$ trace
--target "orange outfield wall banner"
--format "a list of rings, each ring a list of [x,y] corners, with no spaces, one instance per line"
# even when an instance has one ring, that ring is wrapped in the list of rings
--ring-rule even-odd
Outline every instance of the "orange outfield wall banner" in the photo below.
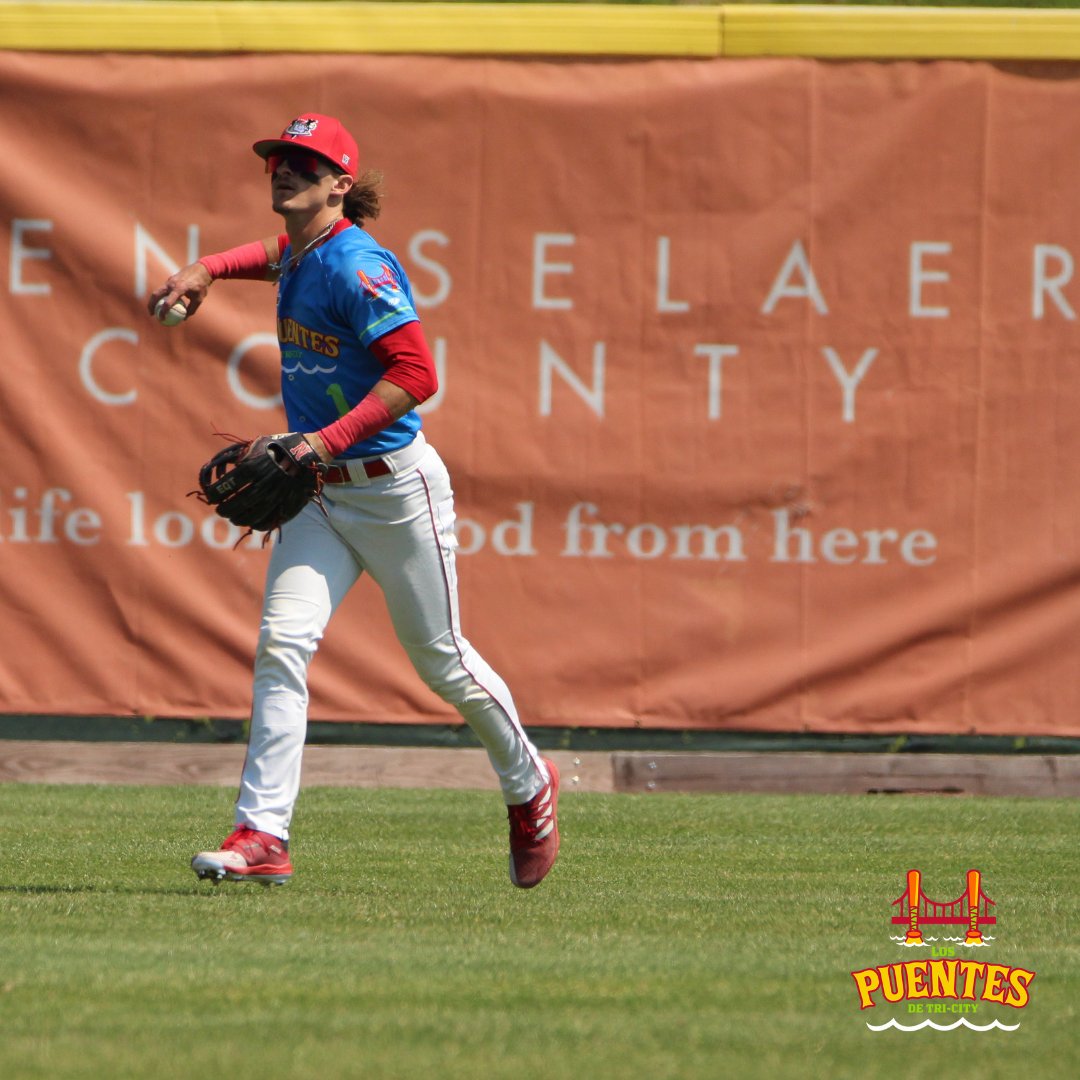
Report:
[[[261,165],[249,147],[306,109],[340,115],[358,136],[363,163],[385,173],[385,214],[371,228],[408,269],[442,382],[422,416],[456,483],[464,631],[511,685],[526,724],[836,732],[1080,734],[1080,416],[1078,66],[786,60],[513,60],[395,57],[56,55],[0,53],[1,176],[4,478],[0,485],[0,576],[5,620],[0,709],[10,713],[245,717],[266,553],[187,496],[220,431],[246,435],[281,430],[273,287],[251,282],[220,282],[191,323],[164,329],[144,314],[147,293],[195,256],[279,231]],[[313,719],[444,723],[456,716],[421,684],[392,634],[378,589],[363,579],[335,618],[311,670]]]

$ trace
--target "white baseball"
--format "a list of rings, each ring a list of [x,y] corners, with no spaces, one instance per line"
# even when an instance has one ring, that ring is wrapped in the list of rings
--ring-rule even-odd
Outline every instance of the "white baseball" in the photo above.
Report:
[[[179,300],[172,305],[162,318],[161,313],[165,301],[163,297],[158,303],[155,309],[155,314],[163,325],[168,326],[175,326],[182,322],[186,319],[188,312],[187,306],[183,302]]]

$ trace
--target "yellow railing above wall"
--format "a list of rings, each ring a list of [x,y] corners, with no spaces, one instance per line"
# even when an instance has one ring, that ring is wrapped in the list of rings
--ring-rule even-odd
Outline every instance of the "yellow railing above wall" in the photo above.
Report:
[[[161,0],[154,2],[48,2],[0,4],[0,50],[69,51],[378,53],[665,56],[694,57],[800,56],[834,58],[1080,59],[1080,10],[1009,8],[942,8],[743,4],[654,6],[644,5],[479,3],[372,3],[329,0],[262,2],[251,0]]]
[[[254,0],[162,0],[150,3],[21,3],[0,5],[0,48],[199,52],[244,51],[483,54],[584,53],[691,55],[715,56],[719,48],[719,8],[543,4],[369,3],[344,0],[301,0],[259,3]]]
[[[857,58],[1080,59],[1080,10],[1016,8],[970,8],[731,4],[720,7],[723,26],[722,56],[809,56],[823,58]]]

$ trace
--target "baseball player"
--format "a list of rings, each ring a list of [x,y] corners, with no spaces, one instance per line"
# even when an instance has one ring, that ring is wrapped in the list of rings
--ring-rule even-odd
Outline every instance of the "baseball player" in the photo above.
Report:
[[[205,257],[170,276],[150,297],[148,310],[163,312],[182,297],[193,315],[216,278],[276,280],[282,394],[293,445],[323,462],[322,510],[313,502],[279,529],[269,561],[255,664],[249,746],[236,805],[235,829],[217,850],[199,852],[190,864],[200,878],[282,884],[293,872],[287,839],[299,787],[307,718],[307,669],[333,612],[362,573],[369,572],[384,594],[398,639],[425,683],[460,713],[485,746],[508,806],[511,880],[516,887],[533,888],[548,874],[558,852],[557,801],[560,777],[553,763],[541,757],[526,735],[507,686],[463,636],[459,622],[453,496],[446,467],[423,433],[416,407],[437,389],[434,364],[416,314],[409,280],[399,261],[361,226],[379,211],[378,173],[359,173],[357,142],[336,118],[307,112],[291,121],[280,135],[255,142],[253,151],[266,162],[272,208],[283,220],[286,234]]]

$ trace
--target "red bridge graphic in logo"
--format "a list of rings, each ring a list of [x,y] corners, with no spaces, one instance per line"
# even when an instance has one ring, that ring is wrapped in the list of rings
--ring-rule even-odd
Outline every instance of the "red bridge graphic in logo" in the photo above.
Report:
[[[923,939],[919,924],[950,924],[967,926],[964,945],[984,945],[981,926],[996,924],[996,918],[988,913],[995,904],[982,890],[980,870],[972,869],[968,871],[965,891],[955,900],[942,902],[932,900],[921,890],[921,872],[912,868],[907,875],[907,889],[893,902],[892,907],[898,907],[899,913],[891,918],[892,923],[909,926],[903,942],[908,945],[923,944]]]
[[[363,270],[356,270],[357,275],[365,291],[374,298],[379,296],[380,289],[385,287],[395,292],[400,288],[393,271],[384,263],[380,264],[382,273],[373,278],[368,276]]]

